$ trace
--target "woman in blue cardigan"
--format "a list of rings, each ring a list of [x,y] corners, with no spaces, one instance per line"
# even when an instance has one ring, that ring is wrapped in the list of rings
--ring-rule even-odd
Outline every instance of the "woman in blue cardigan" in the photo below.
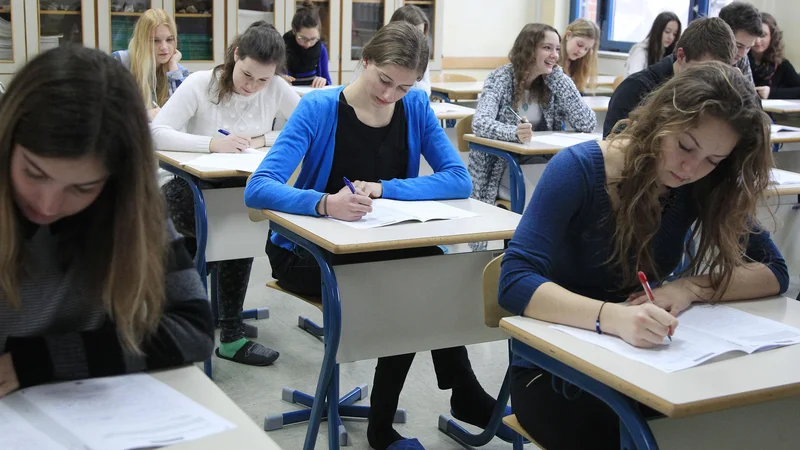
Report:
[[[472,185],[467,170],[436,119],[425,93],[411,86],[422,77],[427,66],[428,46],[423,35],[416,27],[404,22],[394,22],[382,27],[362,52],[363,75],[354,83],[344,88],[319,91],[304,96],[276,143],[252,177],[245,191],[245,202],[251,208],[265,208],[297,214],[332,217],[354,222],[370,212],[373,197],[403,200],[431,200],[469,197]],[[439,387],[452,390],[451,405],[456,418],[483,428],[488,422],[495,400],[484,391],[472,371],[466,350],[464,346],[432,351]],[[415,354],[379,358],[372,389],[368,431],[369,445],[380,450],[403,438],[391,427],[399,396]],[[314,259],[280,235],[272,234],[266,245],[274,276],[282,288],[298,293],[321,295],[320,270]],[[334,265],[369,261],[404,258],[442,254],[438,247],[332,256]],[[429,176],[418,176],[421,155],[431,165],[435,173]],[[285,184],[302,159],[303,165],[294,187]],[[355,195],[344,185],[343,176],[353,181],[358,191]]]

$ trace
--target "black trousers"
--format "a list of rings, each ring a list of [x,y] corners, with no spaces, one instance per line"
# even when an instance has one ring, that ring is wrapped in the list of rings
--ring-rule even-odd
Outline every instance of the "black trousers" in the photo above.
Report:
[[[298,294],[321,296],[321,279],[320,268],[313,256],[299,246],[293,251],[289,251],[275,245],[268,238],[266,252],[271,264],[273,277],[281,288]],[[397,407],[398,398],[415,355],[415,353],[378,358],[371,402],[371,406],[381,417],[377,420],[390,422]],[[476,381],[465,346],[461,346],[431,351],[439,389],[449,389],[470,386]],[[421,248],[339,255],[331,255],[332,265],[341,265],[439,255],[443,254],[439,247],[425,247]]]
[[[563,380],[557,379],[556,384],[558,390],[553,389],[553,375],[540,368],[528,368],[511,366],[511,395],[512,409],[522,427],[540,444],[548,450],[620,450],[619,427],[619,418],[612,409],[596,397],[586,392],[579,391],[576,387],[570,386],[567,390],[570,400],[563,394],[561,388]],[[637,404],[646,418],[660,417],[659,413],[643,405]]]

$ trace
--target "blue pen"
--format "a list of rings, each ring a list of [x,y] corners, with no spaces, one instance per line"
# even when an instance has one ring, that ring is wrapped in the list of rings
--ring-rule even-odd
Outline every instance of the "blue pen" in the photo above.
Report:
[[[229,136],[230,134],[229,132],[223,129],[218,129],[218,132],[226,136]]]
[[[356,190],[352,183],[345,177],[343,177],[344,183],[346,184],[353,194],[356,194]]]

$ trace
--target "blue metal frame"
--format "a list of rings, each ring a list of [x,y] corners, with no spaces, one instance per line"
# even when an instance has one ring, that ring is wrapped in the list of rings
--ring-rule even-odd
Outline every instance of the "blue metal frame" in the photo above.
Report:
[[[526,191],[524,182],[524,178],[520,164],[515,155],[505,151],[497,149],[484,145],[470,142],[469,146],[471,150],[485,152],[502,158],[509,164],[510,188],[510,192],[512,212],[519,214],[523,212],[526,195]]]
[[[615,390],[544,353],[527,345],[520,341],[511,339],[511,351],[515,354],[568,382],[603,401],[620,417],[620,436],[621,450],[658,450],[658,446],[646,420],[641,413],[633,400]]]

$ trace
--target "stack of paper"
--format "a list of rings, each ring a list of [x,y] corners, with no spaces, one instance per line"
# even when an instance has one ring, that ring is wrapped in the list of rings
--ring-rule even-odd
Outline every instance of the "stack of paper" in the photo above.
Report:
[[[583,142],[594,140],[602,140],[602,134],[588,133],[553,133],[553,134],[534,136],[531,142],[546,144],[564,148],[582,143]]]
[[[93,379],[39,386],[25,389],[0,400],[0,449],[61,450],[122,450],[140,448],[156,448],[201,438],[235,428],[234,425],[164,384],[145,374]]]
[[[369,229],[411,221],[425,222],[432,220],[444,220],[474,217],[478,214],[435,201],[401,201],[385,199],[374,199],[372,204],[373,211],[358,221],[352,222],[331,219],[357,229]]]
[[[204,170],[232,170],[250,173],[255,172],[266,155],[266,152],[252,149],[247,149],[240,153],[211,153],[181,164],[183,165]]]
[[[775,185],[793,185],[800,184],[800,174],[792,172],[779,169],[771,169],[771,183]]]
[[[695,305],[678,317],[679,323],[671,342],[665,340],[664,344],[654,348],[640,348],[632,346],[618,337],[607,335],[600,335],[591,331],[560,325],[552,325],[551,327],[629,358],[651,366],[666,372],[671,372],[693,367],[725,353],[734,352],[750,353],[800,343],[800,330],[790,326],[722,305]]]

